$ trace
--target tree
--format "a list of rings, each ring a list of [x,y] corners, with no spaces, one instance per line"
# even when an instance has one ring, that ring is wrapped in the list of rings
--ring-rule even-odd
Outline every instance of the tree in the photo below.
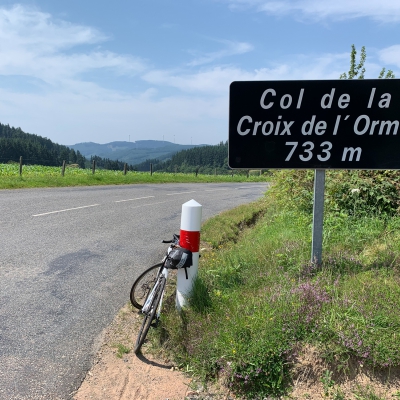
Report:
[[[340,79],[364,79],[365,69],[366,53],[365,46],[362,46],[360,59],[358,63],[356,61],[356,56],[357,52],[354,43],[351,47],[350,60],[350,67],[348,73],[344,73],[340,75]],[[385,68],[382,68],[378,78],[380,79],[384,78],[385,79],[391,79],[396,78],[392,70],[388,70],[387,73]],[[386,76],[385,74],[386,71]]]

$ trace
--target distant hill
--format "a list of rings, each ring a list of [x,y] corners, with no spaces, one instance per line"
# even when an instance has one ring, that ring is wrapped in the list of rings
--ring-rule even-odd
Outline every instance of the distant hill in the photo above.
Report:
[[[96,156],[113,160],[118,160],[132,165],[139,164],[149,159],[165,160],[172,157],[176,153],[180,151],[190,149],[195,147],[206,146],[204,145],[183,145],[172,143],[167,141],[147,140],[139,140],[135,142],[116,141],[105,144],[101,144],[90,142],[79,143],[67,146],[70,148],[80,152],[84,157],[89,158],[93,156]]]
[[[146,140],[131,142],[117,141],[105,144],[99,144],[90,142],[67,146],[57,144],[46,138],[37,135],[23,132],[21,128],[15,128],[0,123],[0,163],[18,162],[21,155],[25,164],[32,164],[60,166],[65,160],[67,164],[77,164],[83,168],[89,168],[94,160],[98,168],[117,170],[123,170],[125,162],[130,170],[148,171],[151,163],[154,171],[215,173],[218,169],[218,173],[229,173],[229,168],[227,164],[228,148],[227,143],[222,142],[217,145],[180,145],[166,141]]]

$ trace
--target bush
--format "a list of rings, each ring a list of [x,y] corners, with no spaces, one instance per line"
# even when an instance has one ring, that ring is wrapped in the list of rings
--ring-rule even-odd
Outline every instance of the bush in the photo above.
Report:
[[[369,215],[386,216],[392,216],[398,213],[400,209],[400,172],[392,170],[379,170],[375,171],[363,170],[341,170],[339,171],[327,171],[326,176],[325,198],[326,212],[335,212],[357,217]],[[295,208],[300,211],[311,213],[313,204],[313,192],[314,172],[307,170],[283,170],[274,172],[273,177],[275,183],[269,193],[285,208]]]

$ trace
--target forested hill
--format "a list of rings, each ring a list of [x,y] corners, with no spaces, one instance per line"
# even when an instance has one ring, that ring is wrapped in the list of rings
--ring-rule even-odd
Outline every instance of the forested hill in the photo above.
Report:
[[[230,170],[228,166],[228,142],[221,142],[217,145],[209,145],[180,151],[174,154],[169,160],[163,161],[156,159],[149,159],[142,163],[133,166],[139,171],[148,171],[152,162],[153,166],[153,171],[176,172],[187,172],[214,173],[215,169],[217,169],[218,173],[226,173]]]
[[[125,167],[123,161],[95,156],[91,156],[89,161],[78,150],[54,143],[49,139],[33,134],[25,133],[19,128],[15,128],[0,123],[0,163],[18,162],[21,155],[25,164],[35,164],[53,166],[61,166],[64,160],[69,164],[77,164],[82,168],[88,167],[95,161],[98,168],[117,170],[121,170]],[[182,150],[172,155],[170,159],[163,161],[159,159],[149,159],[139,164],[128,166],[129,170],[149,171],[151,162],[153,165],[153,171],[214,173],[215,169],[220,173],[226,173],[230,170],[227,164],[228,154],[228,144],[222,142],[217,145],[209,145]]]
[[[0,163],[6,163],[10,161],[18,162],[22,155],[24,164],[36,164],[52,166],[61,166],[64,160],[70,164],[77,164],[84,169],[86,159],[82,156],[80,152],[69,148],[66,146],[54,143],[49,139],[33,134],[25,133],[19,128],[15,128],[0,123]]]
[[[150,140],[137,140],[133,142],[119,141],[115,141],[103,144],[88,142],[79,143],[67,146],[80,151],[82,155],[89,159],[94,156],[112,160],[118,160],[128,164],[134,165],[139,164],[149,159],[157,159],[161,161],[171,158],[172,155],[182,150],[203,146],[205,145],[184,145],[173,143],[168,141]]]

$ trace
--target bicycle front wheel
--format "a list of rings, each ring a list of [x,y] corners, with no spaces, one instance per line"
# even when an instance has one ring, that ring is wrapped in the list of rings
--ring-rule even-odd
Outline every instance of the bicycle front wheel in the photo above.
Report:
[[[144,319],[139,332],[136,342],[134,351],[136,355],[140,351],[141,347],[144,342],[151,324],[153,321],[159,304],[166,285],[166,280],[164,276],[160,276],[160,283],[155,293],[150,307],[148,312],[144,314]]]
[[[135,281],[131,289],[130,296],[130,300],[132,305],[137,309],[141,310],[148,295],[154,286],[158,276],[160,268],[163,263],[159,263],[152,266],[142,273]]]

